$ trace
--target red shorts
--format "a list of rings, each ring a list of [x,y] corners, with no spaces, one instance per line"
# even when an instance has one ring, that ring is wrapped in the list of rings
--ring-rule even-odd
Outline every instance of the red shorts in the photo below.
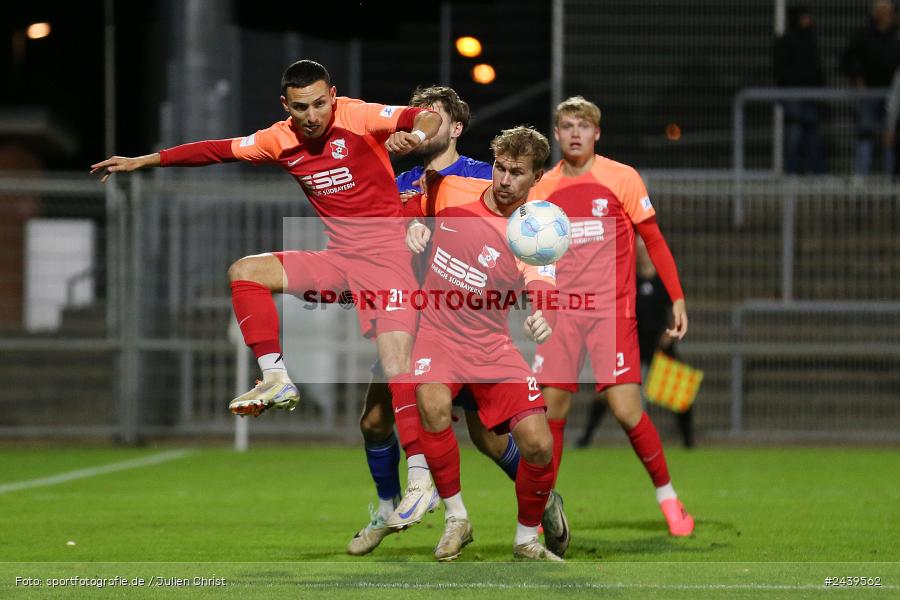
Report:
[[[616,319],[614,332],[610,320],[585,319],[573,318],[561,313],[557,318],[550,340],[537,347],[532,370],[539,378],[541,385],[555,387],[572,392],[577,391],[580,373],[584,364],[586,354],[590,356],[591,365],[597,392],[613,385],[641,382],[640,355],[636,319]]]
[[[470,389],[477,403],[479,417],[485,427],[501,434],[509,431],[511,425],[525,416],[521,413],[544,412],[546,408],[539,384],[514,344],[505,344],[490,352],[482,351],[483,346],[473,344],[473,348],[450,347],[443,342],[440,335],[420,327],[412,355],[413,382],[417,387],[427,383],[442,383],[450,389],[451,397],[456,397],[464,386]]]
[[[286,274],[286,292],[312,302],[334,302],[343,292],[350,292],[357,309],[362,335],[373,338],[380,333],[400,331],[415,335],[417,324],[417,312],[409,303],[409,294],[418,288],[411,266],[411,254],[402,250],[392,251],[374,252],[363,255],[332,250],[314,251],[286,251],[273,253],[281,262]]]

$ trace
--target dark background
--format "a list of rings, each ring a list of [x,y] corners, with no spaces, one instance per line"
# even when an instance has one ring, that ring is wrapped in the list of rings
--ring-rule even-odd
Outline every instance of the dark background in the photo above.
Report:
[[[278,83],[283,67],[300,58],[317,59],[328,67],[340,94],[355,92],[365,100],[402,105],[416,86],[439,83],[441,47],[440,22],[442,4],[452,9],[451,39],[470,34],[482,40],[485,54],[474,60],[452,53],[451,85],[470,103],[476,122],[460,144],[463,153],[489,160],[489,139],[503,128],[526,122],[548,133],[552,102],[547,91],[487,119],[477,119],[480,112],[550,78],[552,2],[539,0],[423,2],[285,2],[236,0],[185,3],[169,0],[142,3],[115,2],[116,76],[116,153],[132,156],[193,139],[242,135],[281,118]],[[731,99],[743,87],[772,85],[771,50],[774,39],[774,2],[754,0],[643,0],[566,0],[563,95],[583,94],[603,109],[601,153],[641,168],[726,169],[731,161]],[[55,1],[6,4],[0,30],[8,50],[0,55],[0,112],[23,106],[49,106],[58,126],[74,132],[78,151],[64,152],[27,140],[38,147],[47,168],[80,169],[105,155],[103,123],[104,1],[90,0],[77,3]],[[185,64],[187,54],[179,49],[189,37],[181,26],[188,6],[204,6],[221,23],[213,30],[222,46],[193,56],[219,70],[215,76],[233,84],[224,117],[198,128],[198,112],[184,109],[198,91],[173,85],[173,65]],[[838,67],[839,55],[854,31],[865,25],[870,3],[857,0],[831,0],[811,5],[828,87],[847,87]],[[849,172],[853,118],[850,105],[835,105],[822,112],[830,173]],[[747,163],[750,168],[772,168],[772,106],[752,105],[747,112]],[[36,21],[49,21],[53,29],[49,38],[27,41],[23,60],[15,65],[11,42],[14,32]],[[495,66],[498,80],[488,86],[473,83],[468,72],[479,61]],[[347,49],[353,39],[359,39],[358,86],[353,87]],[[683,136],[674,142],[665,136],[669,124],[679,125]],[[162,107],[167,103],[174,117],[168,127],[163,126]],[[0,144],[19,139],[0,133]],[[398,170],[410,166],[408,158],[397,163]]]
[[[361,49],[360,96],[366,100],[403,105],[416,85],[439,83],[440,3],[382,3],[332,2],[325,4],[299,3],[295,12],[279,2],[234,2],[227,17],[241,32],[239,121],[208,134],[227,138],[263,128],[284,116],[278,99],[280,74],[289,61],[282,51],[284,36],[292,33],[301,36],[301,55],[293,57],[318,59],[330,69],[339,94],[349,94],[346,67],[339,62],[328,63],[327,57],[358,37]],[[17,3],[6,6],[0,34],[7,40],[33,22],[48,21],[53,29],[49,37],[27,41],[23,60],[16,64],[11,51],[2,54],[0,77],[5,83],[0,90],[0,110],[26,106],[47,106],[60,125],[74,132],[79,151],[70,154],[43,150],[48,168],[81,169],[104,155],[104,2],[89,0],[80,3],[60,2]],[[476,60],[452,54],[452,85],[476,110],[537,81],[549,78],[550,8],[545,2],[454,2],[454,35],[476,35],[484,44],[484,54]],[[170,57],[173,26],[171,2],[127,3],[115,3],[116,154],[139,155],[156,149],[161,140],[159,108],[166,95],[166,68]],[[549,92],[536,102],[527,103],[504,115],[502,127],[525,122],[547,129]],[[500,128],[496,123],[476,122],[460,146],[469,154],[487,158],[489,138]],[[490,62],[499,74],[494,85],[484,86],[472,82],[468,72],[477,62]],[[527,44],[509,43],[513,32],[527,32]]]

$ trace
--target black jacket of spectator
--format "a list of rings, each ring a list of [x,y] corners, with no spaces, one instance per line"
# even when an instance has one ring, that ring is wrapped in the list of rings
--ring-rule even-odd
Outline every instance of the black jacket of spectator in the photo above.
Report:
[[[896,25],[882,34],[876,27],[873,21],[869,25],[856,33],[843,53],[841,60],[841,69],[843,73],[852,79],[861,78],[867,87],[889,87],[895,70],[900,62],[900,42]]]
[[[788,17],[788,29],[786,33],[776,40],[774,48],[774,72],[776,84],[783,87],[820,87],[824,85],[824,80],[817,41],[814,27],[801,28],[800,23],[801,16],[809,14],[809,11],[801,7],[794,7],[789,10]]]

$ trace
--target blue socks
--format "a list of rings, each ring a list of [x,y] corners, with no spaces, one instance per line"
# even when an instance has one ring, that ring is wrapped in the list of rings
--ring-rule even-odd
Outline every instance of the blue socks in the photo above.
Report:
[[[511,434],[508,434],[508,444],[506,449],[501,457],[495,461],[513,482],[516,480],[516,475],[520,458],[520,452]]]
[[[400,480],[398,470],[400,458],[400,445],[394,433],[385,440],[377,442],[365,442],[365,450],[369,469],[376,486],[378,497],[383,500],[392,499],[401,494]],[[510,480],[515,481],[520,457],[520,452],[511,434],[509,434],[507,447],[502,456],[494,462],[506,473]]]
[[[385,440],[377,442],[365,442],[365,450],[369,469],[376,486],[378,497],[383,500],[388,500],[400,495],[400,482],[398,470],[400,455],[400,446],[395,434],[391,433],[390,437]]]

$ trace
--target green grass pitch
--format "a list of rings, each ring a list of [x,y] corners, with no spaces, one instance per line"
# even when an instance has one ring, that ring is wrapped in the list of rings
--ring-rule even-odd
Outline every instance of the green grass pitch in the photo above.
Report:
[[[463,494],[475,529],[475,539],[456,564],[435,564],[430,553],[442,530],[440,510],[410,530],[389,537],[369,556],[354,559],[343,552],[349,538],[367,521],[367,504],[375,498],[361,448],[284,446],[253,449],[245,454],[203,448],[169,461],[37,487],[9,490],[12,484],[159,454],[167,449],[0,449],[0,598],[404,598],[408,597],[499,598],[729,598],[849,596],[900,596],[900,454],[895,450],[821,448],[668,450],[669,465],[678,493],[697,520],[695,535],[686,539],[669,538],[648,477],[628,447],[566,450],[557,488],[564,496],[574,537],[564,566],[513,562],[511,552],[516,512],[513,485],[493,463],[468,448],[462,451]],[[880,587],[824,587],[828,578],[879,578]],[[129,579],[129,586],[86,587],[83,580]],[[50,588],[51,579],[73,578],[64,586]],[[40,580],[42,585],[23,585],[28,577]],[[133,578],[144,578],[144,585],[131,585]]]

